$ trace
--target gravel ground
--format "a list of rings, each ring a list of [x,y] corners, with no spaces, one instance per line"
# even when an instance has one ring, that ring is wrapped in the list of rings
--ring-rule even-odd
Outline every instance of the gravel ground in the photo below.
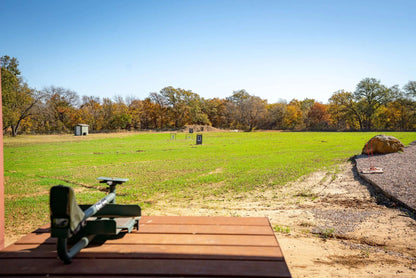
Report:
[[[370,157],[366,155],[357,155],[355,158],[358,171],[361,177],[375,186],[381,189],[386,196],[400,203],[414,212],[416,212],[416,141],[405,148],[403,152],[380,155],[375,155]],[[364,174],[362,171],[370,168],[370,164],[374,167],[383,168],[383,173]]]
[[[314,214],[315,218],[323,220],[323,224],[321,224],[311,230],[312,234],[322,234],[334,231],[333,232],[334,235],[341,236],[345,235],[350,232],[354,231],[361,223],[365,221],[370,217],[376,217],[382,213],[380,211],[368,210],[344,209],[343,210],[337,209],[311,209],[312,213]]]

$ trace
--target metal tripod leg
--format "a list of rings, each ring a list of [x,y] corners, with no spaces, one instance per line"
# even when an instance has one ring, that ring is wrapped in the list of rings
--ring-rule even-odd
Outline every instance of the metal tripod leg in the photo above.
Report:
[[[74,245],[72,247],[69,251],[67,248],[67,238],[58,238],[57,243],[57,250],[59,258],[66,264],[70,264],[72,262],[72,258],[77,254],[79,253],[81,249],[87,246],[92,240],[95,236],[96,235],[90,235],[83,237]]]

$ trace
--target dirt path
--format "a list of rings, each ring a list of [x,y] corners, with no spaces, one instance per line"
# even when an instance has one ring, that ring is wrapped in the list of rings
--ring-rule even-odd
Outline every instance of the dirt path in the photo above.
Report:
[[[351,163],[347,163],[325,172],[317,172],[296,182],[278,189],[267,189],[246,194],[190,200],[186,202],[161,201],[146,210],[146,214],[163,215],[196,215],[263,216],[269,217],[283,251],[293,277],[416,277],[416,223],[414,215],[398,207],[375,191],[372,186],[360,179]]]

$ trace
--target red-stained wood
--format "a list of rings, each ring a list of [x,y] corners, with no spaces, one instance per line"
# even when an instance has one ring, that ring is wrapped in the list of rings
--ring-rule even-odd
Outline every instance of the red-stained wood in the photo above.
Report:
[[[166,244],[172,244],[181,245],[185,244],[200,245],[213,245],[230,246],[234,245],[241,246],[278,246],[274,235],[243,235],[221,234],[188,234],[190,233],[180,234],[142,233],[135,231],[116,240],[109,239],[105,244],[115,244],[119,245],[134,244],[157,244],[161,245]],[[17,244],[37,244],[41,243],[46,244],[55,244],[56,240],[55,238],[50,238],[48,234],[41,234],[31,233],[19,240]]]
[[[283,256],[281,250],[272,246],[268,247],[248,246],[227,246],[225,249],[224,246],[192,245],[144,245],[138,244],[126,245],[105,244],[98,246],[90,246],[82,250],[76,257],[113,258],[159,258],[164,259],[168,258],[187,259],[199,259],[206,258],[214,255],[216,259],[221,258],[246,259],[249,257],[250,260],[283,260]],[[57,258],[56,246],[52,244],[15,244],[8,247],[0,254],[0,258],[28,258],[33,257],[34,251],[38,257],[51,258]]]
[[[71,265],[58,264],[50,259],[44,259],[32,258],[30,259],[5,259],[1,262],[9,267],[3,269],[1,275],[62,275],[102,275],[114,277],[118,275],[165,275],[187,276],[191,275],[198,276],[198,275],[227,277],[227,276],[248,277],[289,277],[289,272],[283,261],[258,261],[236,260],[216,260],[212,259],[196,260],[180,260],[170,259],[166,260],[154,259],[89,259],[79,258],[73,261]]]
[[[0,275],[33,276],[55,275],[71,277],[82,276],[103,276],[120,277],[133,275],[143,277],[147,276],[156,277],[215,277],[290,277],[289,271],[280,248],[267,218],[196,217],[170,217],[146,216],[141,219],[140,231],[135,231],[116,239],[107,239],[103,241],[90,244],[89,248],[84,248],[73,260],[72,264],[65,265],[57,259],[56,246],[56,239],[50,237],[50,229],[45,226],[27,235],[15,243],[0,252]]]
[[[178,234],[210,234],[212,235],[217,234],[250,235],[273,235],[273,231],[267,226],[255,226],[233,225],[228,226],[224,225],[201,225],[203,224],[196,225],[192,225],[158,224],[151,224],[143,223],[140,227],[140,233],[160,233],[167,234],[171,233]]]
[[[184,217],[180,216],[156,216],[158,217],[150,216],[144,216],[140,219],[140,223],[147,224],[164,224],[187,225],[197,225],[199,224],[220,226],[224,225],[229,226],[236,225],[253,226],[269,226],[270,224],[268,218],[262,217],[220,217],[198,216],[188,216]]]

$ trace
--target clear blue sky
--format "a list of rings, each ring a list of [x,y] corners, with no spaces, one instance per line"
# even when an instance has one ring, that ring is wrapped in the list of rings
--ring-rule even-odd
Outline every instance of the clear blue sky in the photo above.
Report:
[[[53,85],[73,90],[82,95],[91,95],[103,97],[132,96],[142,99],[166,86],[188,89],[206,98],[230,96],[234,90],[243,89],[272,103],[282,99],[288,100],[310,98],[326,103],[334,91],[341,89],[353,91],[360,80],[367,77],[377,78],[387,86],[404,85],[410,80],[416,80],[416,0],[368,1],[283,1],[239,0],[205,1],[201,0],[183,1],[168,0],[140,1],[101,0],[63,1],[0,0],[0,18],[3,26],[0,35],[0,56],[8,55],[19,59],[22,74],[30,86],[39,89]]]

